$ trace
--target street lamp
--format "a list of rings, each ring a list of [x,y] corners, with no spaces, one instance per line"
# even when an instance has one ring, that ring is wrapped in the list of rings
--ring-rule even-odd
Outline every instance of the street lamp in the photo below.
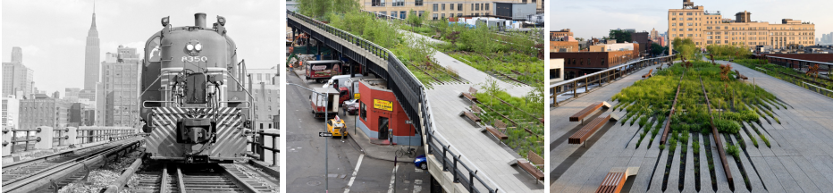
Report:
[[[327,107],[329,102],[328,101],[329,99],[327,95],[315,91],[311,89],[301,85],[292,83],[286,83],[287,85],[291,85],[296,86],[300,88],[305,89],[312,92],[318,94],[316,95],[324,96],[325,102],[324,104],[325,108],[325,118],[324,116],[325,122],[325,132],[327,132],[327,126],[328,112]],[[328,174],[328,142],[326,138],[325,140],[325,172],[324,176],[325,180],[325,189],[326,193],[329,193]]]

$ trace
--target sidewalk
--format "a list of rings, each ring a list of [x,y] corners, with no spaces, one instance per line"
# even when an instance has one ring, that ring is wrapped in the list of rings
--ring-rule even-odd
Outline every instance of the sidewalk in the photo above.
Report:
[[[363,153],[368,157],[376,159],[390,161],[394,161],[397,150],[404,149],[402,150],[408,149],[409,146],[397,145],[381,145],[377,144],[383,142],[387,143],[387,140],[381,140],[374,138],[369,138],[361,129],[354,132],[349,130],[349,137],[355,141],[360,148]],[[408,163],[412,163],[415,158],[412,158],[407,156],[403,156],[396,159],[397,162]],[[410,146],[417,149],[418,156],[424,154],[424,150],[422,146]]]

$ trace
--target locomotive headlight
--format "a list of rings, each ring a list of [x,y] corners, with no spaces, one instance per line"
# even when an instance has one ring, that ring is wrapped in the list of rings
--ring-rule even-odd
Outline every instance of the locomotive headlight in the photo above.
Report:
[[[197,51],[201,51],[202,49],[202,45],[199,43],[198,43],[194,46]]]
[[[188,51],[192,51],[194,49],[194,45],[188,44],[187,43],[186,48]]]

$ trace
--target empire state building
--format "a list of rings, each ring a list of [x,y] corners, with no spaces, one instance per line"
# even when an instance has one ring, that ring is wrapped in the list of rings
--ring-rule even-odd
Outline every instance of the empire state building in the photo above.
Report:
[[[99,73],[100,45],[100,41],[98,37],[98,32],[96,26],[96,16],[94,11],[92,18],[92,23],[87,36],[86,40],[85,63],[85,69],[84,90],[92,91],[96,91],[96,84],[99,79]]]

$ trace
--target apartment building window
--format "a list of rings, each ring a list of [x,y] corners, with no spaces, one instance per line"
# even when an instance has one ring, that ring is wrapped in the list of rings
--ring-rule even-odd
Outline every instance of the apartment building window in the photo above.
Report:
[[[679,26],[684,26],[684,24],[683,23],[679,23]]]
[[[672,18],[671,20],[675,21],[677,18]]]
[[[469,11],[474,11],[475,9],[475,5],[473,2],[471,5],[470,3],[470,8],[471,10]]]
[[[676,26],[676,23],[672,23],[672,26]]]
[[[687,23],[687,26],[693,26],[693,23]]]
[[[689,12],[685,15],[692,15],[692,12]]]
[[[441,15],[441,19],[445,19],[447,17],[445,15],[447,14],[443,13]]]
[[[683,15],[683,12],[679,12],[679,15]]]
[[[693,37],[693,34],[688,34],[687,33],[688,37]]]
[[[457,13],[458,18],[459,17],[462,17],[464,15],[461,13]]]
[[[550,79],[556,79],[561,77],[560,73],[561,69],[560,68],[558,69],[551,69],[550,72]]]
[[[438,18],[438,14],[437,13],[433,13],[432,16],[432,20],[437,20]]]
[[[454,10],[454,4],[449,3],[451,4],[449,4],[449,9],[452,10]]]
[[[419,11],[418,14],[419,17],[423,17],[421,16],[423,15],[425,11]]]
[[[486,3],[485,5],[485,9],[483,10],[489,10],[489,3]],[[535,2],[535,1],[534,0],[534,2]]]
[[[474,4],[476,12],[477,11],[481,10],[480,9],[480,4]]]
[[[431,10],[435,11],[438,11],[438,4],[434,3],[436,4],[433,4],[433,9]]]
[[[679,37],[684,37],[684,34],[679,34]]]
[[[441,11],[445,11],[446,5],[447,4],[441,4]]]
[[[373,0],[372,2],[372,6],[385,6],[385,0]]]
[[[392,6],[404,6],[404,1],[406,0],[392,0]]]
[[[694,19],[692,18],[687,18],[687,20],[691,21],[692,20]]]
[[[415,6],[423,6],[423,0],[415,0]]]
[[[458,10],[457,8],[458,11],[463,11],[463,4],[461,3],[460,2],[457,6]]]
[[[692,28],[688,28],[688,31],[693,31],[693,29]]]

